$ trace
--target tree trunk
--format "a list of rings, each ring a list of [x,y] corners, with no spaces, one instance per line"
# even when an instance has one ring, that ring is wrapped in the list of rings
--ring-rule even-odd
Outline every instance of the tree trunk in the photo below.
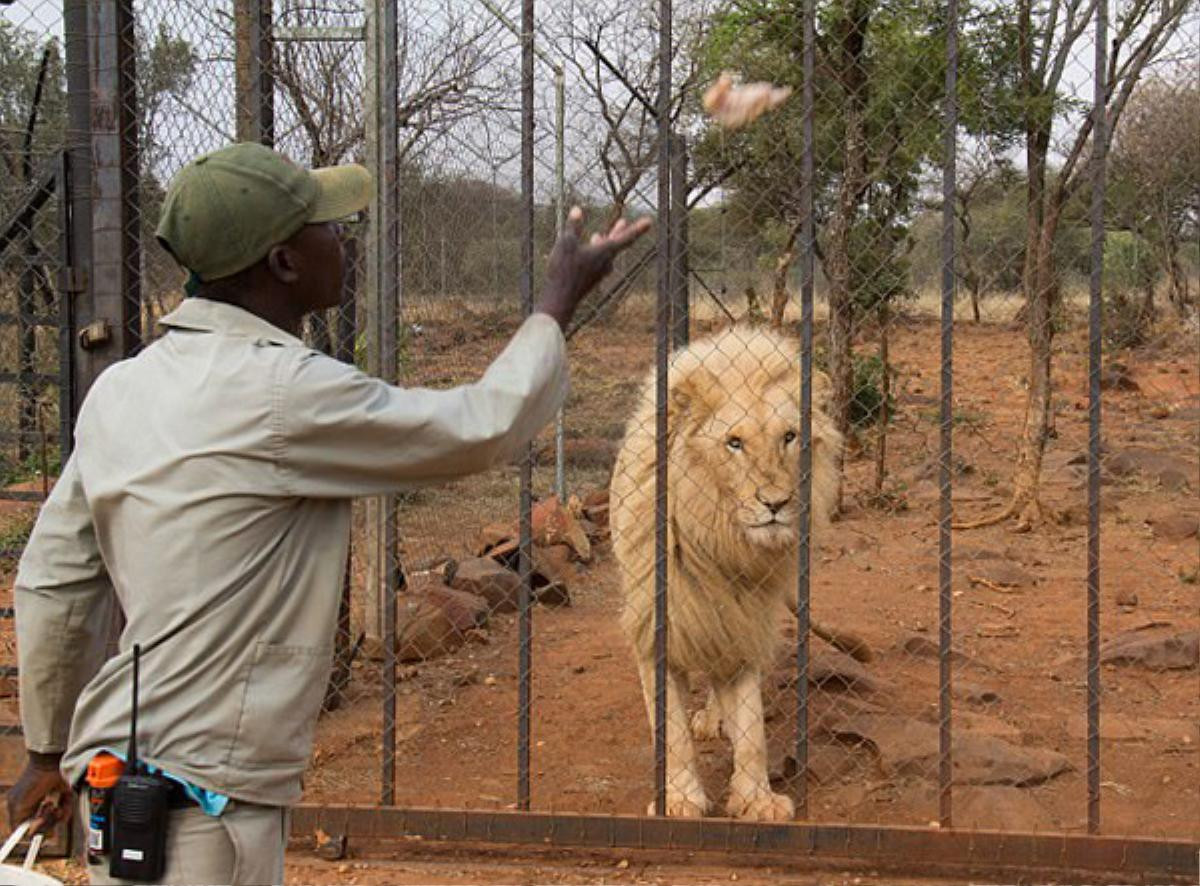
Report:
[[[1176,308],[1180,315],[1186,317],[1191,303],[1188,280],[1179,262],[1179,244],[1176,235],[1170,231],[1166,231],[1163,238],[1164,263],[1170,285],[1168,295],[1169,300]]]
[[[878,417],[874,491],[877,500],[882,501],[883,486],[886,475],[886,459],[888,428],[890,420],[889,407],[890,390],[889,345],[890,310],[886,299],[879,304],[879,339],[878,354],[882,369],[880,410]]]
[[[1154,322],[1157,311],[1155,303],[1155,283],[1152,273],[1147,273],[1142,280],[1143,292],[1143,302],[1137,318],[1139,334],[1143,334],[1149,330],[1150,325]]]
[[[1041,470],[1046,442],[1050,435],[1052,394],[1051,371],[1052,342],[1054,333],[1053,314],[1059,293],[1053,250],[1060,210],[1057,204],[1046,205],[1045,177],[1049,135],[1048,126],[1031,139],[1028,225],[1024,278],[1027,336],[1030,348],[1029,385],[1025,416],[1014,469],[1014,490],[1009,512],[1023,529],[1029,527],[1041,519],[1041,510],[1038,496]]]
[[[831,226],[826,266],[830,282],[829,307],[830,312],[828,357],[831,382],[831,417],[840,433],[847,434],[850,427],[850,407],[853,394],[853,298],[850,285],[848,234],[839,230],[836,220]]]
[[[1052,250],[1058,215],[1053,209],[1045,217],[1039,237],[1034,246],[1032,266],[1030,270],[1027,306],[1027,333],[1030,349],[1029,388],[1023,429],[1020,437],[1013,482],[1014,489],[1010,512],[1022,527],[1029,527],[1040,520],[1041,512],[1038,494],[1045,446],[1050,432],[1052,394],[1051,375],[1051,358],[1053,334],[1053,309],[1056,299],[1057,283]]]
[[[962,208],[958,213],[958,218],[960,227],[961,247],[957,250],[962,261],[963,271],[962,278],[968,289],[970,296],[974,323],[978,325],[981,321],[981,316],[979,299],[980,293],[980,277],[975,268],[974,260],[968,245],[972,229],[969,200],[971,191],[965,195],[958,198]]]
[[[1050,433],[1051,403],[1051,362],[1054,306],[1057,299],[1057,283],[1053,252],[1060,207],[1047,199],[1046,170],[1050,140],[1052,115],[1030,108],[1026,118],[1027,205],[1026,246],[1023,273],[1023,287],[1026,298],[1017,316],[1025,322],[1030,349],[1029,386],[1023,426],[1019,440],[1013,475],[1013,497],[1003,510],[977,521],[955,524],[955,529],[972,529],[995,524],[1014,516],[1020,528],[1029,528],[1042,518],[1038,493],[1045,445]],[[1021,53],[1028,72],[1028,3],[1021,6]]]
[[[752,285],[746,287],[745,294],[747,302],[747,309],[745,317],[745,321],[752,326],[760,326],[766,319],[760,303],[759,296]]]
[[[852,342],[854,310],[850,250],[850,237],[859,202],[865,188],[867,157],[865,122],[867,95],[867,73],[863,64],[866,34],[871,5],[863,0],[844,0],[838,25],[837,73],[844,95],[843,115],[845,128],[843,144],[843,171],[836,202],[828,228],[825,267],[830,284],[829,369],[831,380],[831,417],[840,433],[847,434],[850,428],[850,406],[853,393],[853,347]],[[840,483],[836,502],[840,510],[841,503]]]
[[[774,275],[770,322],[773,329],[778,329],[782,327],[789,297],[787,282],[789,272],[795,259],[795,248],[797,240],[802,228],[802,222],[796,222],[790,229],[788,238],[783,249],[777,258]]]

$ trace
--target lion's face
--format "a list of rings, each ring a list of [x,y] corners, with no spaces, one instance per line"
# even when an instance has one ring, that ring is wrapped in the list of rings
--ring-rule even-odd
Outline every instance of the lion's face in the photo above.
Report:
[[[717,399],[710,414],[699,425],[687,443],[693,457],[702,460],[715,487],[710,493],[720,496],[722,507],[732,524],[742,532],[748,543],[759,548],[780,549],[797,543],[800,513],[798,500],[800,440],[800,413],[795,391],[783,384],[774,384],[763,390],[753,391],[741,384]]]

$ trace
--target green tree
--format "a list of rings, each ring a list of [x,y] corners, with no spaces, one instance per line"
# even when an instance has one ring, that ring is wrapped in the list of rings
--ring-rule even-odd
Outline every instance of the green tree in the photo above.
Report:
[[[29,123],[39,76],[43,82],[29,153],[34,162],[36,175],[45,158],[62,144],[66,103],[64,74],[61,50],[56,40],[42,42],[32,33],[0,19],[0,167],[4,172],[4,181],[9,184],[0,189],[0,209],[12,208],[18,184],[26,182],[24,163]]]
[[[1200,73],[1194,61],[1166,78],[1146,82],[1134,92],[1114,139],[1108,190],[1111,224],[1134,235],[1154,257],[1154,272],[1144,268],[1140,280],[1145,298],[1141,314],[1147,321],[1155,317],[1154,284],[1159,276],[1168,281],[1168,299],[1182,315],[1188,312],[1193,301],[1180,257],[1182,244],[1196,235],[1200,219]]]
[[[1054,313],[1059,307],[1061,269],[1056,259],[1056,243],[1065,211],[1088,179],[1086,157],[1094,148],[1092,115],[1079,113],[1088,104],[1066,94],[1064,75],[1094,23],[1097,0],[1056,0],[1048,5],[1032,0],[1016,0],[1019,91],[1026,170],[1026,228],[1022,283],[1025,299],[1023,312],[1030,349],[1029,388],[1025,416],[1014,465],[1013,497],[1003,510],[983,519],[957,525],[963,530],[1015,519],[1018,528],[1028,528],[1042,519],[1038,495],[1043,457],[1051,426],[1051,368]],[[1105,82],[1107,137],[1119,129],[1131,95],[1147,67],[1160,58],[1181,25],[1192,0],[1121,0],[1110,5],[1112,25]],[[1060,142],[1068,145],[1061,166],[1051,171],[1051,152]]]
[[[828,0],[818,4],[814,81],[815,201],[819,256],[829,287],[828,363],[833,386],[830,408],[839,430],[849,431],[854,379],[853,337],[856,323],[868,312],[878,313],[884,333],[891,303],[909,291],[906,270],[910,228],[918,213],[922,177],[941,155],[941,109],[945,69],[944,4],[919,0]],[[787,285],[803,220],[801,197],[802,107],[797,98],[741,133],[707,132],[698,149],[698,167],[715,176],[733,168],[728,185],[741,214],[759,219],[763,230],[781,230],[774,267],[771,320],[779,325],[790,296]],[[802,3],[797,0],[757,0],[732,4],[716,16],[703,51],[709,75],[730,67],[751,78],[802,88]],[[968,132],[991,133],[1014,128],[1012,96],[1015,77],[1013,22],[1005,9],[970,8],[965,15],[960,42],[961,121]]]

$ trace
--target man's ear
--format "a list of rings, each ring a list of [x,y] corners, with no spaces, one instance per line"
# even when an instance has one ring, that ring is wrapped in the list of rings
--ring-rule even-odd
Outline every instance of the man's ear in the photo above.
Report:
[[[267,256],[267,262],[270,272],[280,283],[293,284],[299,280],[300,276],[298,262],[298,256],[295,250],[287,244],[282,244],[271,248]]]

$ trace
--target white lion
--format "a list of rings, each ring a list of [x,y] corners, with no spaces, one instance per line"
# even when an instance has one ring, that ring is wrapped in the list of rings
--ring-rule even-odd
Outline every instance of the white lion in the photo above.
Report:
[[[791,798],[773,792],[769,786],[761,684],[778,651],[782,626],[795,592],[799,529],[800,363],[796,342],[765,329],[734,327],[675,353],[669,370],[668,449],[667,813],[676,816],[702,816],[710,810],[709,800],[699,776],[684,698],[689,673],[704,673],[712,684],[708,709],[699,712],[692,724],[698,735],[715,735],[722,724],[735,749],[727,812],[734,817],[771,821],[788,820],[795,814]],[[654,720],[655,388],[652,373],[619,453],[611,486],[613,543],[624,589],[623,625],[632,640],[652,728]],[[836,456],[842,441],[822,407],[830,387],[824,374],[814,373],[812,438],[813,524],[826,524],[836,496]]]

